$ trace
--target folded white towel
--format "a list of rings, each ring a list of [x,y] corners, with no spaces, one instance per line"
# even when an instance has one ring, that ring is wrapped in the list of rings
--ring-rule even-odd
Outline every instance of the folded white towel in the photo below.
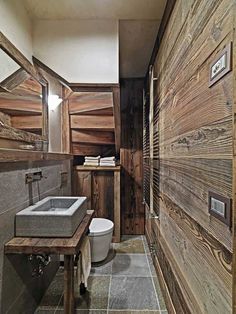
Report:
[[[100,156],[95,157],[91,156],[85,156],[85,160],[100,160]]]
[[[81,284],[79,283],[84,283],[85,287],[87,287],[88,278],[90,274],[91,268],[91,251],[89,238],[90,237],[86,236],[83,241],[80,248],[80,255],[78,260],[76,273],[78,284],[79,285]]]
[[[104,157],[99,160],[101,161],[115,161],[115,157],[113,156],[111,157]]]
[[[101,166],[107,167],[106,166],[108,167],[111,166],[115,167],[116,165],[116,163],[100,163],[100,167]]]

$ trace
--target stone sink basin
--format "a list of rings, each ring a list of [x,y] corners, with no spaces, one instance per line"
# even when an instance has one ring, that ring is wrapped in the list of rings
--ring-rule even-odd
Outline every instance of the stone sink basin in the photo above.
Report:
[[[77,228],[86,214],[87,208],[87,197],[47,197],[33,205],[17,213],[15,218],[15,232],[16,236],[25,237],[72,237]]]

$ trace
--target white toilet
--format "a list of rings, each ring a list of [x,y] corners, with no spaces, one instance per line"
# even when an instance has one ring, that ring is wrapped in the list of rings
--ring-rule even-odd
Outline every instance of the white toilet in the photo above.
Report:
[[[112,239],[114,224],[113,222],[107,219],[101,218],[93,218],[89,228],[90,233],[89,234],[90,243],[91,247],[91,256],[92,262],[98,262],[102,261],[107,257]]]

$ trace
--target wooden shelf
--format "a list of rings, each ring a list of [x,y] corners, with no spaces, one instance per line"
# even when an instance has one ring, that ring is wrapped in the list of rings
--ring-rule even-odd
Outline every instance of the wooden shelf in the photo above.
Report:
[[[69,154],[59,153],[51,153],[39,151],[18,150],[14,149],[1,149],[0,147],[0,163],[3,162],[12,162],[27,161],[31,161],[52,160],[58,160],[73,159],[73,155]]]
[[[5,244],[4,250],[5,254],[54,254],[75,255],[78,253],[83,237],[87,232],[89,228],[90,223],[94,215],[94,210],[88,211],[75,233],[71,238],[38,238],[16,237]]]
[[[85,166],[81,165],[83,166],[75,166],[75,170],[82,171],[119,171],[121,170],[121,166],[114,166],[116,167],[109,166],[111,167],[105,166],[96,166],[98,167],[90,166]]]

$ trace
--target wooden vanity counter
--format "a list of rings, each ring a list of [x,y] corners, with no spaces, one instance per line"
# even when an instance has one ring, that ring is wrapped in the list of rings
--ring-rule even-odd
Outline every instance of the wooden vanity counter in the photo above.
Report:
[[[85,216],[74,234],[71,238],[35,238],[19,237],[15,237],[11,240],[5,244],[4,250],[5,254],[64,254],[64,313],[69,314],[75,313],[74,290],[74,256],[79,253],[80,247],[84,237],[88,232],[90,223],[94,215],[94,210],[88,210]]]

